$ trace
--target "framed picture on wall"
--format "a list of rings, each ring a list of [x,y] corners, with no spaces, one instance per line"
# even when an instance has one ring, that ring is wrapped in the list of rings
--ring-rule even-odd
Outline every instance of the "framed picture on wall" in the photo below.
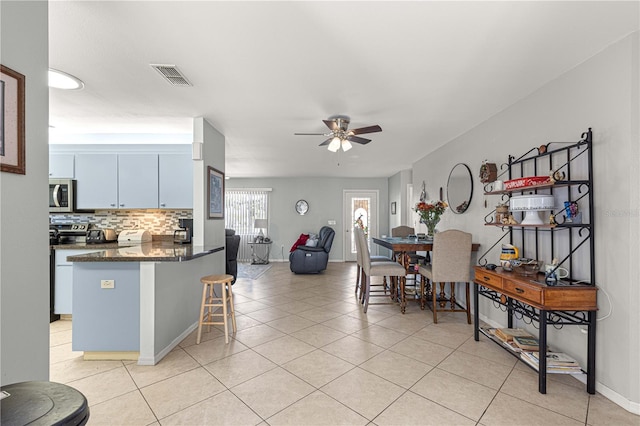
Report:
[[[25,174],[25,76],[4,66],[0,65],[0,171],[20,174]]]
[[[396,214],[396,202],[392,202],[391,205],[391,214],[394,215]]]
[[[208,198],[208,219],[224,219],[224,173],[208,165],[208,174],[207,172],[208,180],[207,190]]]

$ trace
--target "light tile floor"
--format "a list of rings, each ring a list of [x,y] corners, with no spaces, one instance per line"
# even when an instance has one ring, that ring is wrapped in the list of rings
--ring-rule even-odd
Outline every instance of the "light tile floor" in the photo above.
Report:
[[[140,366],[133,362],[107,361],[83,361],[80,352],[71,351],[71,320],[51,323],[51,380],[68,384],[84,393],[90,404],[90,425],[489,425],[499,424],[546,425],[552,424],[583,425],[640,425],[640,417],[629,413],[600,395],[589,396],[579,381],[564,375],[552,375],[548,381],[548,394],[537,393],[537,375],[496,345],[483,339],[476,343],[463,314],[441,314],[439,324],[433,324],[430,310],[421,311],[418,304],[410,303],[405,314],[401,314],[397,305],[372,305],[364,315],[354,296],[355,264],[331,263],[324,273],[317,275],[293,275],[285,263],[278,263],[257,280],[238,280],[233,289],[236,299],[238,332],[227,346],[224,342],[224,334],[220,326],[204,333],[201,345],[195,345],[195,331],[156,366]]]

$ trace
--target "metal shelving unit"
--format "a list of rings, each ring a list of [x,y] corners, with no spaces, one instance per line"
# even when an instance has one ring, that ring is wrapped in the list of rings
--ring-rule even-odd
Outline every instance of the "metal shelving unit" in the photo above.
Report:
[[[528,176],[556,176],[561,178],[553,182],[522,188],[495,191],[492,183],[485,184],[485,195],[500,195],[505,202],[514,193],[542,193],[560,196],[570,202],[577,202],[586,207],[582,212],[582,222],[569,222],[564,208],[552,212],[556,223],[541,225],[507,225],[495,223],[495,209],[485,217],[485,225],[502,228],[503,234],[478,260],[479,266],[486,266],[488,254],[499,244],[506,239],[512,244],[521,248],[522,256],[540,260],[541,252],[559,259],[559,263],[572,273],[553,289],[563,286],[576,288],[595,287],[595,255],[593,186],[592,131],[590,127],[577,142],[551,142],[530,150],[518,158],[509,156],[499,175],[511,179]],[[493,301],[493,305],[507,312],[508,327],[513,327],[514,317],[529,323],[539,323],[539,349],[541,353],[547,349],[547,324],[561,329],[564,325],[581,325],[587,327],[587,392],[595,394],[595,350],[596,310],[581,310],[575,311],[547,309],[544,303],[534,306],[516,295],[506,295],[477,279],[474,284],[475,317],[475,340],[479,340],[478,295]],[[539,391],[546,394],[546,360],[541,356],[539,371]],[[544,292],[547,287],[543,280],[531,281]],[[580,269],[588,272],[586,277],[580,278],[572,274]],[[580,173],[587,175],[576,179],[572,176]]]

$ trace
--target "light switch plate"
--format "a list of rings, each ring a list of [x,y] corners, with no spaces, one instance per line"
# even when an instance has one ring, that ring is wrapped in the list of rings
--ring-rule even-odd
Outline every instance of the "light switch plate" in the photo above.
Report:
[[[115,280],[101,280],[101,288],[104,289],[114,289],[115,287]]]

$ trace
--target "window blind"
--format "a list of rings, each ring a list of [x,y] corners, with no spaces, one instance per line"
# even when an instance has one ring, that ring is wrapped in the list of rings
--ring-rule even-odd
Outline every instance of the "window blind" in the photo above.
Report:
[[[269,219],[269,194],[272,190],[267,188],[259,189],[227,189],[225,192],[225,227],[229,229],[234,229],[241,239],[238,255],[238,261],[243,262],[251,261],[251,251],[250,247],[247,243],[251,242],[259,232],[254,226],[255,219]],[[269,235],[267,228],[265,235]]]

